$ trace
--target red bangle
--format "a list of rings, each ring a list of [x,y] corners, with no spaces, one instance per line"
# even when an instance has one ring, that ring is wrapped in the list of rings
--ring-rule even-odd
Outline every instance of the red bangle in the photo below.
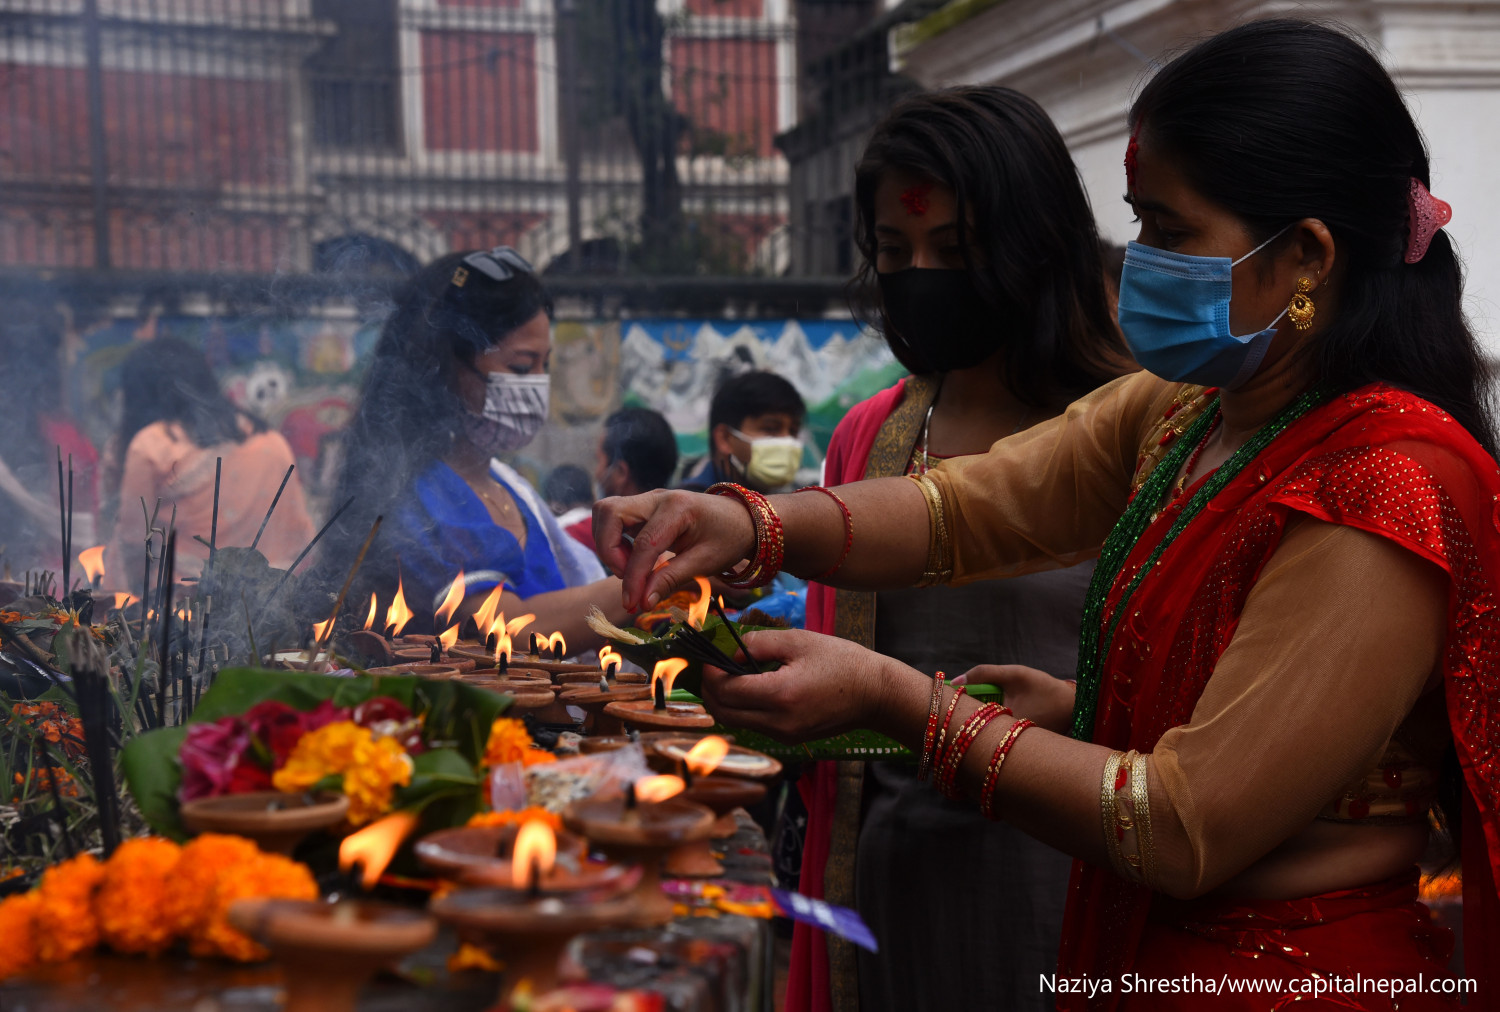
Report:
[[[784,558],[784,530],[779,516],[764,495],[735,483],[721,482],[711,486],[705,491],[709,494],[738,498],[750,514],[754,530],[755,544],[750,563],[741,570],[719,574],[729,586],[739,589],[752,589],[765,586],[772,582],[781,569]]]
[[[922,751],[918,769],[917,780],[925,779],[927,771],[930,767],[935,746],[942,691],[945,681],[945,674],[939,671],[934,678],[927,724],[924,733]]]
[[[820,582],[830,577],[842,567],[852,549],[854,537],[854,523],[852,514],[840,496],[830,489],[822,486],[809,486],[797,490],[797,492],[819,492],[831,498],[838,506],[842,512],[844,525],[845,538],[842,552],[833,566],[824,572],[810,579],[816,582]]]
[[[1023,718],[1012,724],[998,745],[987,770],[981,793],[980,806],[981,814],[988,819],[996,819],[993,807],[994,797],[1001,769],[1007,756],[1022,733],[1028,728],[1034,726],[1034,721]]]
[[[956,800],[959,796],[956,786],[958,772],[964,757],[972,743],[987,724],[998,717],[1010,714],[1008,708],[992,703],[988,703],[978,709],[961,728],[951,747],[943,757],[943,761],[937,780],[938,789],[946,796]]]
[[[932,772],[944,754],[948,730],[959,699],[966,693],[966,686],[958,686],[949,704],[936,739],[932,757],[927,764],[927,772]]]

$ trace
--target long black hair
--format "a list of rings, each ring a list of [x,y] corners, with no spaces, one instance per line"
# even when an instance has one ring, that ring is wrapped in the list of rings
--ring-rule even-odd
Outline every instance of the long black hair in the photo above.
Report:
[[[343,435],[341,468],[331,507],[335,509],[351,497],[354,503],[330,529],[319,567],[342,575],[377,515],[383,514],[426,471],[451,448],[460,430],[463,407],[455,391],[456,377],[462,368],[541,312],[552,315],[553,302],[534,273],[520,272],[502,282],[470,269],[460,291],[453,282],[467,251],[440,257],[414,276],[397,296],[396,308],[384,325],[362,384],[359,402]]]
[[[1426,144],[1396,86],[1376,57],[1360,42],[1333,27],[1306,20],[1270,19],[1247,23],[1206,40],[1172,61],[1146,85],[1130,113],[1131,126],[1180,169],[1196,191],[1241,217],[1259,243],[1298,219],[1317,218],[1328,227],[1345,268],[1338,315],[1309,348],[1316,382],[1334,393],[1382,380],[1426,399],[1452,414],[1493,455],[1496,449],[1495,430],[1487,409],[1488,368],[1462,311],[1463,274],[1456,251],[1445,230],[1437,233],[1419,263],[1405,264],[1410,180],[1431,186]]]
[[[160,337],[142,344],[130,353],[123,363],[120,382],[123,393],[122,417],[117,452],[121,469],[131,441],[143,428],[158,422],[178,423],[195,445],[205,448],[229,442],[243,442],[248,432],[265,432],[265,423],[236,406],[223,392],[203,352],[180,338]]]
[[[856,315],[887,331],[876,280],[875,193],[884,175],[897,170],[952,188],[956,198],[958,238],[964,261],[983,299],[1001,315],[1019,311],[1029,318],[1006,321],[1007,340],[997,327],[996,350],[1004,349],[1006,384],[1023,403],[1037,407],[1076,397],[1131,369],[1106,293],[1101,242],[1087,196],[1063,139],[1046,113],[1029,97],[1006,87],[954,87],[905,98],[876,126],[857,167],[855,183],[856,244],[864,260],[851,286]],[[895,355],[911,370],[901,343],[886,337]]]

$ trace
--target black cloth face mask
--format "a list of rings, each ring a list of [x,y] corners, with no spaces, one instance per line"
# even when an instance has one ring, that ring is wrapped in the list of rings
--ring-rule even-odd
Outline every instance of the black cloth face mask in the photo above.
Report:
[[[975,367],[1004,347],[1003,333],[1011,323],[984,301],[967,270],[957,269],[908,268],[898,271],[876,274],[884,308],[886,336],[894,354],[913,374],[941,373]]]

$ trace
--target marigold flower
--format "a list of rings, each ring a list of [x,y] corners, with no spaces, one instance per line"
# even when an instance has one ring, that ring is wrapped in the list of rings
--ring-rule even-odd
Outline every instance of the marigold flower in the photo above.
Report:
[[[96,946],[100,936],[99,924],[94,912],[94,896],[104,876],[104,866],[89,853],[85,852],[46,870],[39,885],[40,905],[35,918],[36,939],[38,958],[44,962],[62,962]]]
[[[173,876],[182,849],[171,840],[158,837],[145,837],[124,841],[106,864],[103,882],[94,901],[103,941],[118,953],[157,956],[173,943],[175,936],[172,923],[165,914],[167,893],[176,886]]]
[[[501,717],[496,719],[492,725],[482,763],[486,768],[519,761],[526,766],[556,761],[556,755],[536,747],[523,722],[517,719]]]
[[[14,704],[11,711],[20,722],[38,732],[49,743],[60,746],[69,758],[77,759],[85,754],[84,735],[81,721],[56,702],[47,701],[34,704]]]
[[[78,785],[64,767],[39,767],[31,770],[29,781],[26,775],[18,772],[13,774],[13,783],[19,793],[12,796],[12,804],[19,803],[30,785],[31,789],[43,795],[50,795],[55,781],[60,797],[75,798],[79,796]]]
[[[217,955],[245,962],[269,958],[268,951],[231,926],[228,920],[229,907],[237,900],[251,898],[277,898],[311,900],[318,898],[318,889],[310,871],[306,866],[280,855],[268,854],[257,851],[255,859],[238,868],[227,870],[218,878],[206,918],[190,939],[189,948],[194,955],[203,956]]]
[[[278,791],[298,793],[308,790],[328,776],[342,776],[343,790],[350,802],[348,821],[353,825],[361,825],[390,809],[396,787],[410,784],[412,770],[411,759],[393,738],[376,738],[372,732],[349,721],[342,721],[326,725],[303,736],[283,767],[273,775],[273,784]]]
[[[254,843],[245,838],[222,834],[202,834],[181,848],[177,865],[172,874],[173,887],[165,894],[162,913],[163,920],[174,935],[184,937],[193,935],[209,916],[219,879],[253,863],[260,853]]]
[[[40,893],[34,890],[23,894],[13,895],[0,902],[0,939],[4,939],[4,944],[0,946],[0,981],[28,969],[38,960],[36,917],[41,905]]]

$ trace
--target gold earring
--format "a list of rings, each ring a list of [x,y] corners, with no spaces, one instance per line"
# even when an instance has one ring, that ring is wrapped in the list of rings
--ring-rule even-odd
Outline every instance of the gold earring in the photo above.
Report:
[[[1312,279],[1304,277],[1298,280],[1296,292],[1292,297],[1288,307],[1287,314],[1297,330],[1304,331],[1310,328],[1315,314],[1315,305],[1309,294],[1316,286]]]

